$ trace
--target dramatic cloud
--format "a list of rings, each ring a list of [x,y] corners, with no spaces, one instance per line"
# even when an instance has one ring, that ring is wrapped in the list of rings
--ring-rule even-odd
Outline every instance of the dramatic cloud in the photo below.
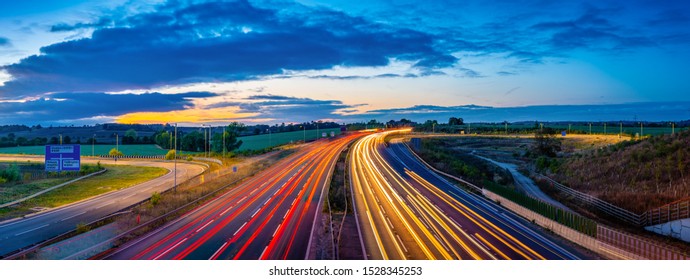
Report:
[[[300,122],[324,119],[343,119],[343,114],[354,112],[353,108],[365,105],[365,104],[348,105],[339,100],[316,100],[308,98],[300,98],[287,96],[273,95],[256,95],[245,98],[250,102],[226,102],[214,104],[207,107],[209,109],[214,109],[228,107],[239,107],[237,113],[252,114],[254,119],[265,119],[280,120],[290,122]]]
[[[135,94],[78,93],[58,93],[49,95],[50,98],[45,98],[22,102],[0,102],[0,124],[16,124],[53,123],[100,117],[111,117],[129,113],[142,111],[153,112],[165,112],[175,110],[181,110],[193,106],[192,100],[217,96],[216,94],[205,92],[190,92],[181,94],[165,94],[157,93]]]
[[[53,26],[54,31],[110,26],[96,29],[90,38],[69,41],[43,47],[40,54],[28,57],[15,64],[2,67],[14,78],[0,88],[0,99],[39,95],[46,92],[67,91],[117,91],[196,82],[232,81],[252,79],[262,76],[280,74],[287,70],[292,71],[329,69],[335,66],[385,66],[392,59],[415,62],[420,70],[451,66],[457,59],[434,48],[434,37],[421,32],[373,23],[341,12],[291,5],[304,13],[258,8],[246,1],[219,1],[182,6],[171,2],[160,7],[156,12],[140,14],[112,21],[105,19],[96,23]]]

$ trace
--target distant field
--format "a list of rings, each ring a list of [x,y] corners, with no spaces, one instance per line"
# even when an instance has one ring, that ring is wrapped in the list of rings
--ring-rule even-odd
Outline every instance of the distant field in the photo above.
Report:
[[[603,133],[615,135],[620,133],[620,127],[616,125],[616,126],[607,125],[606,130],[601,126],[592,125],[591,132],[594,134],[603,134]],[[643,127],[643,135],[651,135],[672,134],[672,128],[670,127]],[[480,128],[484,129],[489,128],[499,133],[505,131],[505,126],[501,124],[492,125],[488,124],[471,124],[471,129]],[[570,128],[573,133],[589,133],[589,125],[574,125]],[[640,132],[640,126],[635,127],[622,127],[623,134],[634,135]],[[521,125],[509,124],[507,129],[530,129],[534,127],[533,125]],[[544,127],[553,128],[559,130],[568,130],[568,125],[549,125],[545,124]],[[680,128],[676,127],[674,132],[684,131],[689,128]]]
[[[119,148],[125,155],[139,155],[144,156],[161,155],[165,155],[167,151],[158,148],[154,145],[120,145]],[[0,148],[0,154],[20,154],[41,155],[45,154],[45,146],[24,146],[22,147],[14,147]],[[107,155],[110,150],[116,146],[114,145],[94,145],[94,151],[95,155]],[[92,156],[92,145],[81,145],[81,156]]]
[[[270,134],[266,134],[251,136],[240,137],[239,139],[243,141],[242,145],[239,149],[240,151],[247,150],[257,150],[274,146],[286,144],[290,143],[292,141],[302,141],[306,135],[306,140],[313,140],[317,138],[317,130],[306,130],[306,133],[303,131],[298,131]],[[330,137],[330,132],[334,132],[336,136],[340,134],[340,128],[333,128],[329,129],[319,129],[318,132],[319,138],[322,133],[327,133],[328,137]]]
[[[258,150],[272,146],[287,144],[294,141],[302,141],[306,134],[306,140],[313,140],[317,138],[317,130],[307,130],[306,133],[303,131],[299,131],[279,133],[267,134],[240,137],[239,139],[243,141],[240,151],[249,150]],[[144,156],[165,155],[167,150],[160,149],[154,145],[120,145],[119,148],[125,155],[137,155]],[[45,146],[23,146],[21,147],[12,147],[0,148],[0,154],[14,154],[43,155],[45,152]],[[116,145],[94,145],[94,151],[95,155],[107,155],[110,150]],[[92,145],[81,145],[81,156],[92,156]],[[333,128],[331,129],[322,129],[318,130],[318,134],[325,133],[330,137],[330,132],[334,132],[337,136],[341,133],[339,128]]]

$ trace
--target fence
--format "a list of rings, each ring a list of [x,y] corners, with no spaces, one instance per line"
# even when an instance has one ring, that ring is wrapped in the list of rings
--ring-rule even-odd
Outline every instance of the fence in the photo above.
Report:
[[[655,260],[690,260],[690,257],[669,246],[664,245],[657,242],[634,235],[606,227],[598,224],[596,240],[617,248],[619,248],[628,253],[633,258],[637,258]]]
[[[671,203],[665,205],[658,208],[649,210],[643,214],[647,226],[656,225],[673,221],[677,220],[690,218],[690,198],[687,198]]]
[[[514,190],[499,186],[493,186],[487,184],[484,188],[524,207],[541,215],[558,223],[568,227],[586,235],[593,236],[597,236],[597,224],[592,220],[554,206],[548,203],[524,194],[518,192]]]
[[[552,179],[541,174],[537,174],[538,177],[545,180],[553,187],[561,192],[570,196],[582,204],[593,206],[598,210],[629,224],[640,227],[645,225],[647,222],[644,215],[637,214],[590,195],[578,191],[559,183]]]

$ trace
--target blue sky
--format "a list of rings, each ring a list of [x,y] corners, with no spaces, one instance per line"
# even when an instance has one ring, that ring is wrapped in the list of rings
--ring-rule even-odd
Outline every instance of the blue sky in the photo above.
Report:
[[[422,6],[418,1],[156,1],[115,0],[111,1],[31,1],[2,1],[0,9],[0,124],[86,124],[110,122],[213,124],[230,122],[271,123],[328,120],[346,122],[376,118],[382,120],[405,117],[420,121],[460,116],[470,121],[581,120],[690,120],[690,85],[686,81],[686,65],[690,58],[690,6],[680,1],[426,1]]]

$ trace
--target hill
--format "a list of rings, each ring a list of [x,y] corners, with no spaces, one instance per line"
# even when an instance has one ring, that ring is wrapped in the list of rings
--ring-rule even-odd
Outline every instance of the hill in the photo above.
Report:
[[[626,141],[596,149],[575,154],[562,161],[559,167],[555,169],[553,178],[573,188],[593,195],[629,210],[638,213],[690,196],[689,178],[690,174],[690,132],[685,131],[674,135],[660,135],[636,141]]]

